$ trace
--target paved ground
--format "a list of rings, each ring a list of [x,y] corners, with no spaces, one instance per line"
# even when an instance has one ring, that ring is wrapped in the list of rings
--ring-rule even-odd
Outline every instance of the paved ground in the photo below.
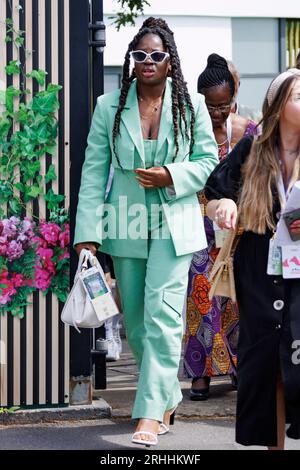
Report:
[[[129,442],[134,429],[134,424],[126,419],[119,418],[111,420],[103,419],[95,421],[86,421],[63,423],[56,423],[40,425],[26,425],[19,427],[0,428],[0,450],[8,449],[29,450],[117,450],[140,449],[140,446],[135,446]],[[199,420],[198,418],[178,419],[170,434],[159,437],[159,446],[151,448],[151,451],[162,450],[247,450],[248,448],[239,445],[234,442],[234,422],[226,419]],[[299,441],[287,439],[286,449],[299,449]],[[259,447],[250,447],[249,449],[263,449]]]
[[[126,343],[124,341],[124,350],[119,361],[107,363],[107,379],[108,385],[106,390],[96,391],[94,395],[103,397],[112,407],[113,411],[113,417],[130,417],[136,388],[138,373],[135,363]],[[183,378],[182,368],[181,366],[179,374],[183,396],[183,400],[178,409],[177,414],[182,417],[196,417],[201,418],[210,417],[222,417],[233,418],[235,415],[236,393],[231,386],[230,378],[226,376],[213,379],[211,385],[211,398],[204,402],[194,402],[190,400],[188,396],[191,381]]]
[[[57,449],[72,450],[122,450],[138,448],[130,443],[130,438],[134,430],[135,423],[130,420],[131,410],[136,388],[137,372],[133,359],[125,342],[124,352],[118,362],[108,363],[107,373],[108,377],[108,386],[106,390],[97,391],[95,395],[103,397],[112,407],[112,419],[103,419],[92,421],[83,420],[68,422],[57,422],[46,424],[15,426],[0,426],[0,450],[10,449],[59,450]],[[178,409],[178,416],[174,425],[168,435],[159,437],[159,446],[151,448],[152,453],[156,450],[230,450],[263,449],[259,447],[246,448],[235,443],[234,438],[234,422],[236,393],[232,388],[228,377],[213,379],[211,387],[211,398],[205,402],[193,402],[189,400],[188,393],[190,381],[182,379],[183,400]],[[287,439],[286,449],[300,449],[300,441]]]

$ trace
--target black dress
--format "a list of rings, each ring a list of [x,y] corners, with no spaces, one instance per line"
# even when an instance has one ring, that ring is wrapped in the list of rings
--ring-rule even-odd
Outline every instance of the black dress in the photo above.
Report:
[[[280,370],[284,386],[287,421],[290,425],[287,431],[288,436],[295,439],[300,439],[300,351],[295,348],[295,340],[300,340],[300,279],[284,279],[280,276],[266,275],[269,241],[272,236],[271,230],[267,230],[263,236],[249,231],[244,232],[235,253],[234,266],[236,287],[240,316],[240,332],[237,359],[238,388],[237,405],[236,441],[244,445],[277,446],[276,393],[277,376]],[[251,150],[253,138],[247,137],[241,140],[227,158],[217,166],[209,178],[204,191],[208,200],[224,198],[230,198],[236,201],[241,181],[241,167]],[[278,216],[280,206],[277,191],[274,189],[274,221]],[[253,201],[254,205],[260,201]]]

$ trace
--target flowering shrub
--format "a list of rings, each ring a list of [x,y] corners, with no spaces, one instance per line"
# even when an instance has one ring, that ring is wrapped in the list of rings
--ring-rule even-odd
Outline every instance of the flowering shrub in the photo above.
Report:
[[[34,289],[34,269],[36,261],[36,256],[34,238],[34,231],[35,225],[27,217],[22,220],[17,217],[13,216],[8,219],[0,220],[0,308],[2,312],[6,310],[10,312],[14,315],[18,314],[23,317],[24,307],[28,304],[27,297]]]
[[[28,302],[28,294],[39,288],[45,295],[51,290],[61,301],[65,301],[69,286],[69,255],[68,248],[70,236],[69,225],[66,221],[61,226],[56,223],[43,221],[37,226],[27,218],[22,219],[14,216],[0,221],[0,308],[2,312],[7,311],[15,315],[24,316],[24,309]]]
[[[37,236],[34,238],[37,248],[36,252],[38,256],[37,260],[37,264],[35,268],[35,284],[36,288],[40,289],[46,294],[49,290],[54,292],[61,301],[65,301],[67,292],[69,287],[69,254],[68,249],[70,238],[70,231],[68,223],[63,223],[61,227],[56,223],[42,221],[38,227],[37,232]]]
[[[29,294],[38,289],[44,293],[53,292],[61,301],[65,301],[69,286],[69,256],[68,252],[69,234],[68,216],[64,207],[65,195],[55,193],[52,183],[57,180],[54,162],[57,154],[57,139],[58,131],[57,112],[59,108],[58,94],[62,87],[56,84],[46,83],[47,72],[40,70],[30,70],[25,65],[26,58],[32,53],[24,48],[24,37],[25,31],[16,29],[12,18],[7,18],[5,22],[6,32],[5,43],[12,43],[16,60],[10,60],[6,66],[4,73],[12,78],[12,85],[0,90],[0,313],[6,312],[23,317]],[[36,208],[41,200],[46,207],[49,221],[38,221],[39,212]],[[39,92],[33,93],[26,86],[27,79],[35,81]],[[41,171],[47,158],[47,173]],[[30,218],[24,217],[24,213],[31,214]],[[36,219],[36,223],[32,222],[31,217]]]

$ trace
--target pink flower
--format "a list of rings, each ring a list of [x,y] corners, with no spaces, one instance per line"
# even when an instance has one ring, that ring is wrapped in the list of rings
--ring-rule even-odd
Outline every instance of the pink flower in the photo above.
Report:
[[[2,295],[0,297],[0,304],[5,305],[11,300],[11,298],[8,293],[6,293],[4,294],[2,290]]]
[[[4,305],[11,300],[11,297],[17,292],[11,280],[10,280],[5,284],[8,286],[2,289],[1,288],[1,292],[0,303]]]
[[[64,224],[64,226],[63,226],[65,230],[64,231],[60,233],[59,237],[60,245],[61,248],[64,248],[68,246],[70,242],[70,233],[69,224]]]
[[[53,257],[54,253],[53,249],[49,248],[39,247],[36,251],[36,252],[40,257],[42,260],[51,259]]]
[[[21,257],[24,253],[24,251],[21,243],[14,240],[12,240],[8,245],[6,254],[9,261],[12,261]]]
[[[39,228],[40,232],[46,241],[51,245],[55,246],[57,243],[59,235],[61,231],[61,229],[57,224],[53,223],[48,223],[42,222]]]
[[[40,257],[42,263],[42,267],[53,275],[55,275],[55,264],[52,260],[51,258],[52,258],[54,254],[53,249],[40,247],[36,252]]]
[[[14,284],[15,287],[21,287],[25,285],[26,285],[26,283],[25,279],[24,279],[22,274],[18,273],[13,276],[11,280]]]
[[[0,239],[0,256],[2,256],[6,255],[8,245],[8,241],[6,237],[5,236],[1,236]]]
[[[33,237],[32,242],[33,240],[33,244],[36,244],[38,248],[39,247],[47,248],[48,245],[46,241],[42,238],[38,236],[34,236],[36,237]]]
[[[2,221],[0,221],[0,236],[2,234],[3,228],[4,226]]]
[[[48,289],[51,283],[51,277],[52,279],[51,273],[50,273],[44,269],[39,266],[36,266],[35,271],[35,287],[44,291]]]
[[[0,275],[0,283],[4,283],[2,282],[5,281],[9,278],[8,277],[9,274],[7,270],[3,270]]]
[[[3,223],[3,227],[2,234],[12,239],[16,236],[17,232],[17,228],[20,222],[20,220],[16,217],[12,216],[14,217],[10,217],[10,219],[5,219],[1,222]]]

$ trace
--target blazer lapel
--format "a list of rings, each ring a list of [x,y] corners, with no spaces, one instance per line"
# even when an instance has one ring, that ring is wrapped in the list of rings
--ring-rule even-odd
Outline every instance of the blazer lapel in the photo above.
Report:
[[[140,118],[137,98],[136,87],[136,80],[134,80],[131,85],[129,89],[126,101],[126,105],[123,110],[121,114],[121,119],[125,126],[139,154],[143,162],[144,160],[144,148],[142,135],[140,123]]]
[[[172,111],[172,100],[171,96],[172,88],[171,80],[167,80],[162,110],[159,130],[157,146],[156,151],[156,156],[157,156],[164,143],[172,129],[173,124]]]
[[[142,160],[144,163],[144,148],[142,132],[141,128],[139,111],[136,88],[136,80],[134,80],[131,85],[128,92],[126,103],[121,115],[121,119],[125,126]],[[169,134],[172,129],[173,124],[172,113],[172,101],[171,97],[172,87],[171,81],[167,80],[161,116],[159,130],[156,152],[156,156],[157,156]],[[117,107],[119,105],[112,105],[113,107]]]

